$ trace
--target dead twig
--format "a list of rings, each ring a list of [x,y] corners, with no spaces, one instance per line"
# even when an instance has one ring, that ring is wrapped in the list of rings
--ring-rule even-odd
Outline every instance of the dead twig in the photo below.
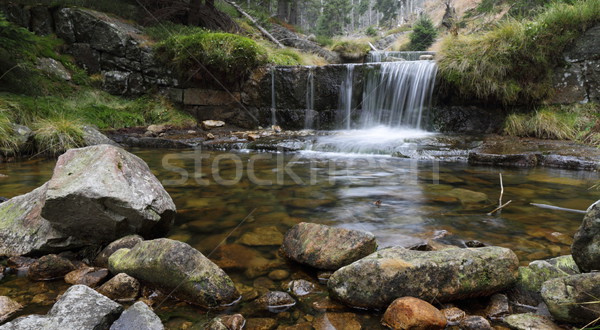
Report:
[[[509,201],[502,205],[501,205],[492,211],[486,214],[489,216],[490,216],[496,212],[499,211],[508,205],[513,201],[511,200],[509,200]]]

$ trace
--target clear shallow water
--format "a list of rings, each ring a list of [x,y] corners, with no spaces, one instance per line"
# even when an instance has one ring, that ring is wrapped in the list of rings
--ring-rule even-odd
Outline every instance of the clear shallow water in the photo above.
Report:
[[[588,189],[600,179],[598,173],[539,168],[535,169],[506,169],[469,166],[463,163],[444,163],[411,160],[387,156],[372,156],[330,152],[272,153],[239,152],[235,153],[155,150],[133,150],[136,154],[146,161],[174,199],[178,209],[176,224],[166,236],[187,242],[218,262],[223,256],[217,246],[245,242],[251,245],[240,244],[248,260],[243,266],[226,270],[237,284],[245,289],[261,293],[268,289],[279,289],[291,279],[303,278],[316,282],[316,272],[286,262],[277,253],[282,233],[298,222],[306,221],[370,231],[376,234],[380,247],[414,242],[414,237],[463,246],[465,241],[478,240],[486,244],[505,246],[514,250],[523,264],[531,261],[570,253],[569,248],[573,235],[581,223],[582,215],[533,207],[530,202],[583,210],[600,197],[600,191]],[[12,164],[0,164],[0,172],[9,176],[0,179],[0,196],[11,197],[30,191],[50,178],[54,161],[31,160]],[[0,292],[29,305],[34,296],[50,287],[51,296],[59,294],[66,287],[57,282],[45,284],[32,284],[23,279],[8,276],[0,284]],[[241,311],[247,317],[274,317],[279,324],[300,324],[322,313],[311,307],[313,301],[306,300],[284,314],[273,314],[255,311],[244,302],[232,310]],[[187,322],[198,323],[204,316],[197,308],[171,302],[156,310],[170,328],[178,328]],[[501,171],[503,175],[505,189],[503,201],[513,200],[499,215],[487,216],[498,204],[499,188],[498,175]],[[286,280],[269,281],[265,274],[274,269],[283,269],[292,273]],[[357,316],[365,328],[374,328],[379,316],[366,314]],[[34,305],[27,310],[45,309],[49,306]],[[373,204],[380,199],[381,206]]]

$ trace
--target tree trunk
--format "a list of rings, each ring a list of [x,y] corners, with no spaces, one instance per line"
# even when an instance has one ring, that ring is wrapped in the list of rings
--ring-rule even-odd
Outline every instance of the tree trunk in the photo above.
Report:
[[[292,0],[291,2],[289,16],[288,23],[292,25],[298,25],[298,0]]]
[[[278,0],[277,17],[282,20],[286,22],[288,21],[289,14],[288,1],[286,0]]]
[[[205,0],[205,5],[210,8],[214,8],[215,7],[214,4],[214,0]]]
[[[267,31],[251,16],[244,11],[241,7],[234,2],[230,0],[224,0],[224,1],[232,6],[241,14],[249,20],[261,31],[261,33],[274,43],[280,48],[285,48],[282,44]]]
[[[202,0],[191,0],[190,3],[190,8],[188,18],[188,25],[196,26],[199,25],[200,17],[200,9],[202,5]]]

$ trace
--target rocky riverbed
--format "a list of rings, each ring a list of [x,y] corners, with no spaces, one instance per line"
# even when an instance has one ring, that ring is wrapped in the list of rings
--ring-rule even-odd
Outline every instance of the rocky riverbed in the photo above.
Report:
[[[544,329],[582,325],[598,317],[595,305],[580,307],[578,303],[589,302],[589,293],[600,294],[594,272],[596,244],[597,203],[590,207],[579,232],[575,236],[571,256],[522,263],[511,249],[472,241],[461,247],[421,239],[382,241],[362,229],[349,229],[311,223],[298,216],[294,218],[273,211],[252,213],[242,221],[252,225],[241,233],[230,233],[225,229],[240,225],[221,216],[219,222],[202,221],[202,212],[180,216],[199,218],[186,224],[204,232],[220,231],[210,251],[203,252],[187,243],[190,237],[169,229],[176,208],[170,196],[142,160],[118,147],[101,145],[69,151],[59,159],[50,180],[32,193],[12,198],[0,205],[0,223],[4,227],[2,273],[7,276],[0,284],[0,315],[5,323],[0,329],[30,329],[67,327],[124,329],[141,322],[151,329],[174,328],[243,329],[373,329],[385,326],[396,329],[417,328],[489,329],[493,328]],[[457,196],[465,203],[474,203],[480,195],[457,192]],[[257,218],[272,217],[271,225],[253,225]],[[31,232],[31,238],[20,241],[9,237],[21,236]],[[316,208],[323,199],[306,199]],[[208,311],[205,317],[191,317],[199,311]],[[386,209],[387,200],[371,207]],[[52,211],[58,201],[63,212]],[[81,184],[93,177],[95,184]],[[169,234],[169,238],[153,238]]]

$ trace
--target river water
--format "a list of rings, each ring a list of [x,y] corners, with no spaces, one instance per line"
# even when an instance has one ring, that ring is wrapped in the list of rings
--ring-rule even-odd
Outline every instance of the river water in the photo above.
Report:
[[[131,150],[145,160],[173,198],[178,210],[175,227],[165,236],[187,242],[215,261],[223,259],[223,245],[242,252],[248,260],[226,270],[236,284],[248,292],[278,289],[291,279],[302,278],[318,283],[316,272],[287,262],[277,254],[282,235],[294,224],[305,221],[369,231],[375,234],[381,247],[396,245],[413,245],[428,240],[465,247],[465,242],[472,240],[513,249],[523,265],[534,260],[569,254],[572,238],[582,220],[583,214],[540,208],[530,204],[535,203],[583,210],[600,198],[600,191],[591,188],[598,180],[598,173],[544,168],[526,169],[513,169],[470,166],[466,164],[411,160],[396,157],[307,151],[294,153],[257,153],[245,151],[231,152],[180,150]],[[0,179],[0,196],[11,197],[31,191],[49,179],[55,161],[34,159],[16,163],[0,164],[0,173],[8,176]],[[47,303],[67,287],[62,281],[31,283],[24,278],[8,276],[0,284],[0,295],[7,295],[29,305],[23,312],[42,312],[50,308]],[[212,315],[186,304],[167,302],[156,309],[168,328],[201,328],[202,321]],[[311,322],[323,312],[311,307],[312,300],[302,302],[285,313],[275,314],[253,310],[243,302],[231,311],[241,311],[247,317],[273,318],[279,324],[298,324]],[[354,316],[366,328],[375,328],[380,317],[375,314],[359,314]],[[498,206],[500,192],[499,173],[502,173],[504,186],[503,202],[512,201],[507,207],[493,215],[486,215]],[[291,274],[285,280],[270,280],[265,276],[274,269],[285,270]],[[310,299],[324,299],[325,286],[321,285],[323,293]]]

